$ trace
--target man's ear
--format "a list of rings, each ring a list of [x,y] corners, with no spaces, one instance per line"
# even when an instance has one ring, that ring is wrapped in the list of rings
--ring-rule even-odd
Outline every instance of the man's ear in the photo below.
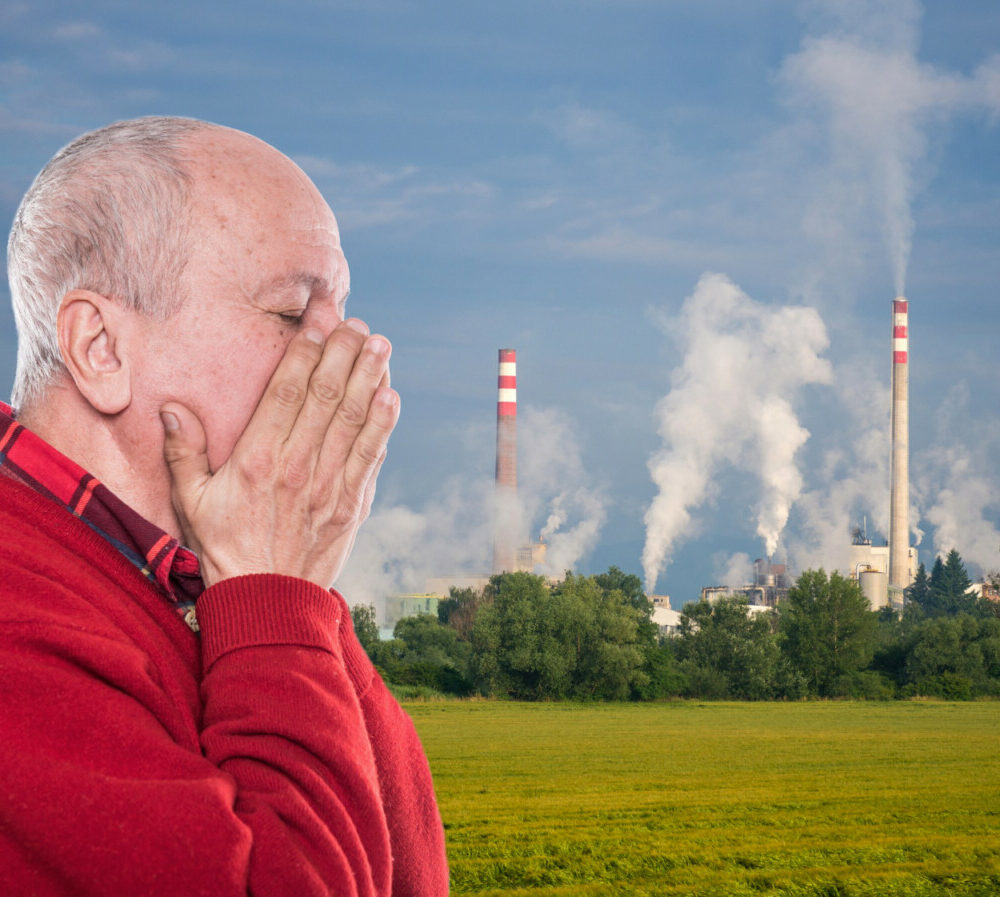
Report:
[[[62,359],[78,390],[97,411],[110,415],[119,413],[131,404],[130,338],[133,333],[128,321],[129,313],[116,302],[90,290],[73,289],[63,297],[58,314],[58,338]]]

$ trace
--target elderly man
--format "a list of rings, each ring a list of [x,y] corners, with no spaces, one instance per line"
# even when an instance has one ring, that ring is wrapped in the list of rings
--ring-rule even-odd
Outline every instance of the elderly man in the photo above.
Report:
[[[399,403],[388,376],[389,343],[356,319],[343,319],[350,281],[334,215],[305,173],[277,151],[248,134],[190,119],[149,118],[115,124],[80,138],[59,153],[39,175],[16,213],[7,264],[20,341],[13,407],[0,406],[0,706],[0,893],[43,895],[441,895],[448,889],[442,830],[425,757],[409,720],[390,696],[353,635],[348,607],[332,587],[368,511]]]

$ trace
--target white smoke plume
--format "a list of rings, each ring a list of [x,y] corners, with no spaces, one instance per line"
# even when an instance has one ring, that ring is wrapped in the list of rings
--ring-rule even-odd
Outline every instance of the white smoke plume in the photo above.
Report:
[[[533,522],[545,519],[540,534],[547,544],[545,564],[535,572],[559,577],[595,547],[606,516],[606,502],[602,493],[592,484],[583,461],[572,420],[563,412],[551,409],[539,410],[529,405],[519,417],[519,496],[526,519]]]
[[[424,591],[428,578],[489,576],[492,563],[494,501],[493,477],[457,474],[441,485],[432,501],[418,509],[399,504],[376,504],[371,516],[362,529],[349,562],[336,586],[351,604],[373,604],[381,618],[385,597],[395,594]],[[575,567],[596,544],[606,513],[604,497],[592,484],[586,470],[571,419],[560,411],[523,406],[518,418],[519,468],[517,526],[524,535],[542,530],[548,547],[545,564],[534,572],[558,576]]]
[[[794,456],[810,435],[799,423],[792,405],[805,385],[831,382],[831,364],[820,356],[828,344],[825,326],[815,308],[769,306],[756,302],[723,275],[705,273],[677,318],[665,323],[685,355],[671,376],[671,390],[657,405],[655,413],[664,447],[648,462],[651,476],[659,491],[645,515],[646,539],[642,559],[647,591],[655,590],[656,580],[668,563],[677,540],[692,527],[692,512],[713,493],[713,475],[728,464],[753,473],[760,481],[760,499],[757,511],[757,533],[764,539],[769,556],[776,548],[791,507],[801,492],[802,480]]]
[[[779,77],[791,102],[816,119],[819,131],[827,136],[820,142],[829,154],[823,187],[807,220],[822,232],[816,236],[844,236],[840,219],[859,220],[870,214],[880,219],[898,296],[903,294],[914,229],[911,204],[921,182],[929,173],[920,169],[927,152],[927,137],[932,126],[941,124],[951,113],[966,109],[1000,111],[1000,55],[994,55],[969,76],[947,72],[918,61],[920,6],[915,0],[832,0],[812,4],[824,33],[804,39],[801,50],[786,60]]]
[[[715,582],[732,589],[750,584],[753,579],[753,563],[749,555],[744,552],[738,552],[728,556],[722,551],[713,556]]]
[[[799,570],[818,568],[846,570],[849,562],[849,537],[851,529],[865,521],[871,538],[888,530],[890,445],[888,415],[890,391],[884,372],[885,366],[870,358],[866,364],[839,365],[836,371],[836,389],[831,396],[840,406],[829,410],[842,437],[825,449],[812,477],[813,487],[803,492],[793,511],[794,522],[784,540],[792,568]]]
[[[919,61],[921,5],[915,0],[818,0],[806,4],[810,33],[797,52],[785,60],[778,79],[785,96],[799,114],[791,138],[807,141],[806,151],[817,160],[810,177],[814,191],[807,201],[803,229],[822,246],[825,265],[819,277],[835,295],[841,291],[876,235],[868,232],[874,225],[885,241],[897,296],[905,293],[906,272],[914,235],[913,200],[933,174],[931,149],[940,147],[949,117],[964,113],[1000,113],[1000,55],[992,55],[971,72],[950,71]],[[826,452],[809,488],[796,503],[788,535],[783,540],[793,567],[847,568],[849,529],[868,516],[869,534],[887,533],[889,436],[888,429],[888,387],[883,366],[865,363],[863,377],[846,364],[837,369],[837,397],[846,413],[841,440]],[[987,553],[995,528],[989,524],[990,507],[996,508],[995,489],[988,486],[990,465],[982,463],[981,452],[954,446],[956,434],[968,430],[967,421],[938,436],[939,447],[911,457],[911,472],[923,472],[912,480],[911,524],[916,545],[924,535],[917,524],[923,519],[942,528],[935,541],[954,539],[978,555]]]
[[[997,467],[1000,456],[1000,423],[990,417],[974,413],[968,384],[960,383],[950,390],[941,407],[937,409],[938,434],[934,446],[915,457],[913,485],[917,500],[915,504],[923,510],[922,518],[934,526],[933,553],[945,556],[952,548],[957,548],[972,571],[985,572],[1000,569],[1000,529],[995,522],[1000,516],[1000,484],[997,480]],[[922,557],[929,569],[934,557]]]
[[[995,470],[987,472],[978,464],[970,447],[961,443],[930,452],[926,460],[938,469],[938,488],[923,517],[934,526],[934,553],[944,556],[953,548],[958,548],[964,560],[981,572],[997,569],[1000,565],[1000,531],[992,521],[1000,511],[1000,489],[997,484]]]
[[[431,577],[457,575],[487,575],[491,566],[493,538],[492,514],[493,480],[487,477],[456,477],[440,485],[432,501],[418,510],[400,504],[384,506],[376,498],[375,508],[359,534],[350,559],[335,586],[351,604],[370,604],[375,606],[378,617],[382,618],[385,598],[395,594],[424,591],[426,580]]]

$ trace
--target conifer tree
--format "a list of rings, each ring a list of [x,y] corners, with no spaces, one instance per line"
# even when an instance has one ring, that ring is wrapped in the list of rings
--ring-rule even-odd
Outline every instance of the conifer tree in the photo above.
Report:
[[[953,548],[949,552],[945,561],[938,555],[930,576],[928,601],[924,605],[929,616],[954,615],[960,612],[973,612],[976,602],[975,596],[969,593],[971,582],[963,561],[957,550]]]
[[[923,562],[920,562],[913,582],[905,591],[905,595],[907,602],[916,604],[922,608],[926,607],[930,593],[930,582]]]
[[[935,560],[930,576],[928,594],[924,607],[929,615],[936,615],[944,612],[944,608],[947,604],[947,590],[945,582],[944,562],[939,554]]]
[[[963,561],[957,550],[953,547],[947,557],[944,564],[944,580],[952,605],[957,609],[964,603],[964,599],[971,597],[967,594],[972,584]]]

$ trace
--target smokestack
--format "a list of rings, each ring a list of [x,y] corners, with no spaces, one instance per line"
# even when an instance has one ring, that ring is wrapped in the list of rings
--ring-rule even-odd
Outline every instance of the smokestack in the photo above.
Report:
[[[514,570],[515,554],[517,538],[517,508],[516,353],[515,349],[500,349],[498,371],[497,430],[495,484],[496,494],[493,569],[494,574]]]
[[[890,601],[893,606],[902,606],[903,590],[910,585],[909,573],[908,428],[908,302],[903,296],[893,300],[891,446],[891,483],[889,537],[890,544],[888,577]]]

